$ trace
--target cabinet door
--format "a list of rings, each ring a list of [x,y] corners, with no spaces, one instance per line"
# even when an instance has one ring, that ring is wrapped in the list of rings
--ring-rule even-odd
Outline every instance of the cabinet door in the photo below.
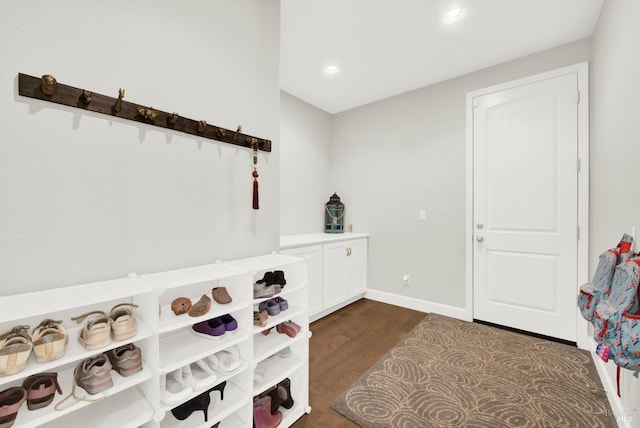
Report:
[[[367,287],[367,240],[362,239],[346,242],[346,272],[345,289],[346,299],[365,292]]]
[[[322,245],[307,246],[282,250],[281,253],[304,258],[307,263],[307,289],[308,305],[307,307],[309,316],[312,316],[322,311],[323,291],[323,276]]]
[[[324,302],[323,307],[326,309],[345,300],[346,296],[346,289],[347,253],[348,244],[344,242],[324,244],[323,259],[324,264],[323,269],[323,286],[324,284],[323,294]]]

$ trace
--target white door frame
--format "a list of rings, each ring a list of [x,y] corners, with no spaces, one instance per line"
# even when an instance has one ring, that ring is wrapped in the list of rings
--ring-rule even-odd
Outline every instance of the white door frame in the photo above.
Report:
[[[578,178],[578,226],[580,230],[580,237],[577,242],[578,248],[578,269],[577,276],[578,282],[575,286],[576,303],[579,286],[589,280],[589,122],[588,61],[489,87],[467,93],[466,106],[466,216],[465,235],[466,239],[465,252],[466,265],[465,284],[465,318],[469,321],[473,319],[473,221],[473,179],[474,175],[473,166],[473,109],[474,98],[491,93],[508,89],[526,84],[570,74],[577,73],[578,87],[580,99],[578,106],[578,154],[580,161],[580,172]],[[589,348],[588,335],[588,323],[581,317],[576,305],[577,330],[576,334],[578,346],[584,349]]]

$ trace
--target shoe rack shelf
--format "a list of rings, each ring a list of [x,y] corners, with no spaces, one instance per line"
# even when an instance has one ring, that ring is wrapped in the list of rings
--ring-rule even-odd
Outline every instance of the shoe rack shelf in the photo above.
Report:
[[[155,320],[152,289],[137,282],[134,277],[68,287],[59,289],[1,297],[0,332],[5,332],[17,325],[29,325],[31,331],[45,318],[60,320],[67,333],[67,343],[63,357],[44,363],[38,363],[32,350],[25,369],[17,373],[0,377],[0,390],[21,385],[25,378],[34,374],[55,372],[63,394],[56,393],[52,403],[42,409],[28,410],[25,404],[21,406],[13,426],[17,428],[75,426],[70,421],[83,419],[83,414],[90,412],[94,427],[116,426],[133,428],[140,425],[139,421],[152,417],[154,410],[144,393],[151,388],[151,380],[155,375],[155,369],[144,359],[154,350]],[[100,400],[96,402],[79,401],[67,408],[57,411],[54,406],[72,392],[74,381],[74,369],[82,360],[133,342],[142,349],[143,370],[126,378],[111,370],[113,386],[101,393],[89,397],[82,388],[76,387],[77,395]],[[87,350],[76,340],[81,328],[70,318],[94,310],[102,310],[108,314],[111,308],[120,303],[131,303],[139,305],[136,310],[137,333],[134,337],[125,341],[114,341],[98,349]],[[136,409],[134,417],[125,411],[116,415],[111,414],[117,402],[125,396],[127,403]],[[70,398],[66,403],[72,404],[74,399]]]
[[[13,427],[26,428],[43,426],[54,428],[86,426],[89,419],[92,427],[147,428],[210,428],[219,422],[219,428],[253,427],[254,397],[286,379],[290,379],[291,394],[296,403],[291,409],[280,408],[282,418],[281,427],[289,426],[310,409],[308,391],[308,340],[310,336],[307,312],[307,266],[304,259],[287,255],[271,254],[263,256],[141,276],[131,275],[127,278],[11,296],[0,297],[0,335],[17,325],[37,326],[44,318],[62,320],[67,332],[68,341],[63,358],[38,365],[32,352],[25,369],[18,373],[0,377],[0,391],[13,386],[20,386],[26,377],[36,373],[56,372],[63,394],[57,394],[49,407],[31,411],[22,404]],[[212,391],[206,423],[200,410],[181,421],[172,416],[171,409],[180,404],[167,405],[161,401],[160,380],[161,376],[211,355],[237,348],[239,365],[232,373],[216,372],[216,383],[227,381],[222,401],[219,391]],[[89,397],[81,387],[76,388],[77,394],[100,400],[95,402],[80,401],[66,409],[57,411],[54,406],[72,391],[75,366],[83,360],[131,342],[142,349],[143,370],[130,377],[122,377],[112,370],[113,386],[101,393]],[[137,334],[131,339],[88,351],[78,341],[77,337],[81,327],[69,318],[94,310],[108,311],[119,303],[131,303],[139,305],[134,311],[137,322]],[[280,270],[285,271],[287,284],[278,295],[289,302],[289,309],[270,317],[265,327],[253,326],[253,313],[261,302],[270,298],[253,299],[253,286],[266,272]],[[174,315],[170,303],[177,297],[186,297],[195,303],[203,294],[212,297],[213,287],[225,287],[233,300],[227,304],[221,304],[212,299],[209,311],[202,316]],[[192,324],[229,314],[239,323],[234,333],[227,332],[217,340],[204,338],[191,332]],[[275,326],[290,319],[301,327],[294,338],[277,332]],[[184,402],[202,393],[195,390]],[[273,356],[286,350],[288,357]],[[271,327],[269,335],[261,334]],[[272,363],[264,370],[265,361]]]

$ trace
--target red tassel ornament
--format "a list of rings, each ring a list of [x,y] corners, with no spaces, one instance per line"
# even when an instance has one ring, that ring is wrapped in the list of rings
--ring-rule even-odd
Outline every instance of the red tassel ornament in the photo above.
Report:
[[[255,211],[259,209],[259,205],[258,182],[258,177],[259,175],[257,171],[257,159],[258,155],[257,140],[254,139],[252,142],[253,156],[253,170],[252,175],[254,179],[253,182],[253,194],[252,207]]]
[[[258,174],[257,170],[254,169],[253,173],[252,174],[254,178],[253,185],[253,206],[252,204],[253,209],[258,210],[259,208],[259,201],[258,186],[258,182],[257,177],[258,179]]]

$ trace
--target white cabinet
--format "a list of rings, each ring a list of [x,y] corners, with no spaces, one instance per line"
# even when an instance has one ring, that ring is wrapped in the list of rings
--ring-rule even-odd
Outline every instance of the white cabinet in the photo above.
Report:
[[[25,378],[35,374],[56,372],[63,395],[56,394],[52,403],[42,409],[28,410],[26,404],[22,405],[18,412],[14,427],[19,428],[43,426],[52,427],[84,426],[90,417],[92,427],[136,427],[148,421],[153,415],[154,409],[146,397],[154,392],[155,360],[155,333],[157,322],[156,308],[151,288],[143,285],[134,279],[122,279],[31,293],[0,297],[0,335],[15,326],[30,325],[30,331],[46,318],[62,321],[62,326],[66,329],[68,340],[64,354],[61,358],[44,363],[37,363],[33,350],[28,359],[25,369],[17,373],[0,377],[0,391],[22,384]],[[122,377],[114,371],[109,372],[114,385],[100,393],[90,396],[80,387],[75,388],[77,397],[87,397],[98,402],[76,401],[73,397],[65,401],[71,405],[58,412],[54,407],[74,389],[74,369],[85,359],[132,342],[142,350],[143,369],[132,376]],[[70,318],[95,310],[101,310],[108,314],[112,307],[121,303],[130,303],[138,305],[134,312],[137,321],[136,336],[121,342],[114,341],[98,349],[87,350],[78,342],[78,334],[84,323],[78,325]]]
[[[363,297],[367,288],[368,234],[311,234],[309,235],[292,235],[281,238],[281,252],[305,258],[309,267],[309,318],[313,321]]]
[[[325,280],[324,285],[324,301],[325,307],[332,307],[348,299],[355,297],[360,297],[366,291],[367,281],[367,241],[363,239],[354,240],[325,244],[323,253],[324,259],[323,271]]]
[[[295,404],[289,409],[282,409],[283,421],[280,426],[288,427],[305,413],[310,411],[308,389],[308,341],[310,334],[308,324],[307,265],[302,258],[274,254],[264,256],[140,276],[132,274],[129,278],[11,296],[0,297],[0,335],[19,325],[29,325],[31,330],[45,319],[62,320],[68,336],[64,357],[39,365],[32,352],[23,371],[0,377],[0,391],[20,385],[29,375],[56,372],[63,394],[56,394],[50,406],[30,411],[24,403],[21,407],[14,424],[16,428],[45,426],[57,428],[82,426],[130,428],[166,428],[179,427],[208,428],[221,421],[221,427],[253,427],[253,397],[284,381],[288,384]],[[195,391],[178,403],[169,406],[161,401],[161,377],[221,351],[237,350],[240,365],[230,373],[216,372],[214,385],[225,383],[223,400],[217,390],[212,392],[207,421],[203,418],[204,412],[197,411],[182,421],[174,417],[171,409],[204,392]],[[74,389],[74,368],[84,360],[132,342],[142,350],[143,370],[125,378],[112,370],[113,387],[90,397],[82,388],[75,387],[75,396],[87,398],[59,411],[54,407]],[[86,350],[77,340],[81,325],[76,325],[70,318],[95,310],[109,311],[120,302],[138,305],[134,312],[137,323],[136,336],[121,342],[114,341],[98,349]],[[264,327],[254,327],[253,313],[266,298],[253,299],[253,286],[267,271],[283,270],[287,284],[277,296],[288,302],[288,308],[270,319]],[[229,316],[237,321],[237,328],[228,330],[215,340],[193,334],[192,327],[195,323]],[[176,298],[184,297],[195,303],[204,295],[212,300],[207,313],[175,315],[170,305]],[[211,290],[216,287],[225,287],[233,300],[224,304],[215,301]],[[284,322],[300,326],[296,335],[280,333],[276,327]]]

